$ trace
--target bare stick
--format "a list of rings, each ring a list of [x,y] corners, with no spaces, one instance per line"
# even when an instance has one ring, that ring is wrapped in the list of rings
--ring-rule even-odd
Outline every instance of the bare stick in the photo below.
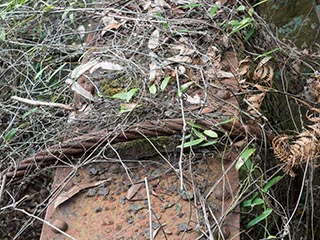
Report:
[[[71,106],[59,103],[55,103],[40,101],[32,100],[24,98],[23,98],[16,96],[12,96],[11,99],[27,104],[37,106],[42,106],[55,107],[64,109],[70,111],[75,110]]]
[[[5,174],[0,173],[1,182],[0,193],[0,204],[2,200],[2,197],[4,190],[6,182],[6,179],[7,175]]]
[[[149,190],[148,185],[147,177],[144,178],[145,182],[146,190],[148,202],[149,218],[149,228],[150,240],[153,240],[152,222],[152,213],[151,202]]]
[[[178,95],[180,103],[182,118],[183,122],[182,135],[182,140],[180,153],[179,162],[180,180],[180,190],[183,191],[184,182],[183,181],[183,147],[185,140],[186,126],[186,124],[187,126],[185,117],[183,104],[182,93],[180,90],[180,85],[178,73],[177,68],[175,68],[176,80],[178,92]]]

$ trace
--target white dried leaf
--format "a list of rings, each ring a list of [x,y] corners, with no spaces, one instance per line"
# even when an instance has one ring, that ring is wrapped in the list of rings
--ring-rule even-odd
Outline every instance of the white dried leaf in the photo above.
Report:
[[[159,45],[159,37],[160,33],[158,29],[157,29],[153,31],[150,37],[148,44],[148,48],[150,49],[154,49],[158,47]]]
[[[70,85],[71,85],[71,89],[79,94],[85,98],[91,101],[95,101],[95,100],[92,94],[82,87],[81,85],[74,81],[70,79],[67,79],[65,82]]]
[[[191,57],[187,56],[175,55],[177,56],[170,57],[166,59],[167,61],[181,63],[192,63],[192,61]]]
[[[91,68],[90,70],[90,74],[91,74],[96,70],[100,68],[105,69],[103,70],[118,71],[125,69],[120,65],[109,62],[105,62],[107,61],[98,63]]]
[[[86,63],[76,67],[71,73],[71,77],[73,80],[77,80],[81,75],[90,69],[94,66],[99,63],[97,60],[93,60],[91,61],[90,61]]]
[[[196,94],[196,95],[192,97],[189,95],[187,95],[187,97],[186,101],[192,104],[201,104],[203,102],[198,94]]]
[[[177,0],[176,3],[177,4],[189,4],[198,3],[198,1],[196,0]]]
[[[186,47],[188,46],[180,45],[175,45],[171,48],[174,50],[178,50],[179,51],[179,55],[192,55],[195,51],[196,50]]]
[[[234,78],[235,77],[233,73],[224,71],[223,70],[219,70],[217,74],[218,76],[218,78]]]
[[[86,30],[84,26],[83,25],[79,25],[77,29],[78,33],[80,37],[80,39],[83,39],[85,36]]]
[[[127,193],[126,199],[127,198],[129,200],[131,200],[136,194],[140,189],[142,185],[140,182],[139,184],[135,184],[130,187]]]
[[[171,7],[166,1],[162,0],[155,0],[154,3],[155,6],[159,6],[165,8],[171,8]]]
[[[156,71],[158,67],[156,63],[152,62],[153,63],[149,64],[149,70],[150,68],[149,73],[149,80],[150,82],[154,82],[156,78]]]
[[[184,66],[180,65],[179,64],[178,70],[178,74],[180,74],[181,75],[186,73],[186,68]]]

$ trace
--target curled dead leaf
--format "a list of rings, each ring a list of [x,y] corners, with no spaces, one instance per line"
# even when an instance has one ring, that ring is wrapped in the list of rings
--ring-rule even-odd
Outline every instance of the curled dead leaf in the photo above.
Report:
[[[142,185],[141,183],[139,184],[135,184],[130,187],[127,193],[126,199],[127,198],[129,200],[131,200],[140,189]]]
[[[238,73],[240,76],[244,76],[245,74],[247,77],[250,72],[250,69],[251,61],[247,59],[245,59],[239,62]]]
[[[92,60],[84,64],[82,64],[76,67],[71,73],[71,79],[76,80],[83,74],[93,67],[94,66],[98,64],[100,62],[97,60]]]
[[[61,192],[54,202],[54,209],[55,209],[63,203],[67,201],[73,197],[77,194],[82,190],[93,187],[97,186],[111,180],[112,179],[105,179],[107,180],[103,180],[95,182],[81,184],[72,186],[69,190],[65,192]]]
[[[70,79],[66,79],[65,83],[66,82],[69,85],[71,85],[71,90],[75,91],[77,93],[87,99],[91,101],[95,102],[95,100],[92,94],[81,86],[81,85],[74,81]]]
[[[91,74],[98,69],[101,68],[105,70],[116,71],[120,71],[124,69],[122,66],[117,64],[105,61],[106,62],[100,62],[94,65],[90,70],[90,74]]]

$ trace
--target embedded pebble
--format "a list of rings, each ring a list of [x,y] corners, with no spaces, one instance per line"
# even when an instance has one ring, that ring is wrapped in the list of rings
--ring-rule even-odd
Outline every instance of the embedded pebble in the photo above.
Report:
[[[141,204],[131,204],[130,206],[130,210],[136,212],[144,208],[143,207]]]
[[[95,188],[90,188],[87,192],[86,196],[89,197],[94,197],[96,195],[97,191]]]
[[[98,195],[103,195],[104,196],[108,195],[109,191],[110,190],[106,187],[102,188],[99,188],[98,191]]]
[[[62,220],[58,219],[56,219],[52,224],[60,230],[65,232],[67,230],[68,226],[66,222]],[[60,232],[53,228],[51,228],[52,231],[56,233],[59,233],[60,235]]]

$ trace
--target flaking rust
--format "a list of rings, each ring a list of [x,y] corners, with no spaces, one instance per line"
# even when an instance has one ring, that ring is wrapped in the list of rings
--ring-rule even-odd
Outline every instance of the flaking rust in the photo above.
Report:
[[[238,176],[231,162],[222,165],[221,161],[211,158],[200,158],[192,162],[192,175],[188,170],[190,166],[185,166],[185,177],[184,182],[186,191],[182,193],[179,188],[180,181],[176,172],[169,168],[165,161],[155,158],[142,164],[138,162],[127,163],[133,182],[142,186],[135,190],[134,195],[127,198],[128,192],[132,191],[132,184],[127,177],[124,169],[120,163],[97,163],[85,166],[76,173],[67,184],[66,189],[62,189],[58,195],[54,197],[48,208],[45,220],[51,223],[62,222],[67,226],[66,233],[76,239],[149,239],[149,221],[148,198],[144,178],[147,177],[152,211],[152,232],[154,239],[199,239],[208,239],[209,234],[207,230],[208,221],[212,227],[212,235],[215,237],[219,236],[219,228],[225,239],[239,239],[239,214],[233,212],[230,208],[236,202],[238,186]],[[84,189],[78,193],[54,208],[55,199],[75,185],[82,185],[94,182],[101,182],[105,179],[111,179],[97,186],[88,189]],[[72,170],[72,168],[57,168],[52,193],[60,186],[66,183],[66,179]],[[44,225],[40,240],[63,239],[69,239],[62,234],[52,230],[48,225]],[[98,172],[92,173],[92,169],[98,169]],[[219,221],[219,227],[216,226],[215,221]],[[223,168],[227,174],[223,175]]]

